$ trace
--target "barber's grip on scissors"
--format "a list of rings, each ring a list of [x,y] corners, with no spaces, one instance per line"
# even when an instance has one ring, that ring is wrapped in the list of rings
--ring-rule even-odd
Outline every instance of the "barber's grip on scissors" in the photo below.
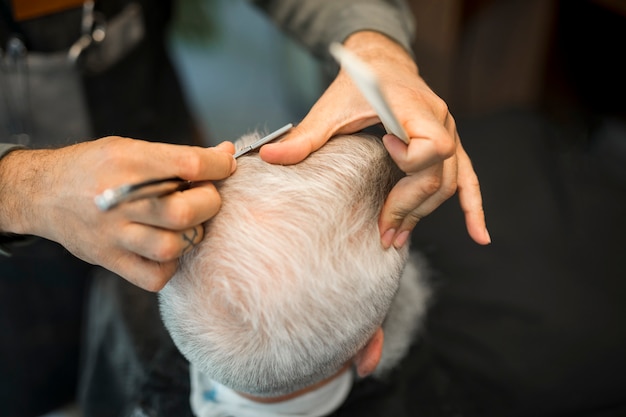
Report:
[[[125,184],[115,188],[109,188],[94,197],[94,201],[97,207],[102,211],[107,211],[124,202],[128,202],[148,198],[160,197],[188,189],[193,185],[193,182],[177,177],[170,177],[159,179],[153,179],[138,183],[130,184]],[[290,123],[244,147],[236,152],[232,157],[237,158],[259,148],[263,145],[272,141],[280,137],[289,131],[294,126]]]
[[[334,43],[330,45],[330,53],[350,76],[358,88],[376,112],[387,132],[395,135],[408,145],[410,138],[394,113],[387,101],[382,91],[378,78],[369,66],[356,55],[338,43]]]
[[[167,195],[179,191],[183,191],[191,187],[192,183],[191,181],[184,180],[178,177],[169,177],[171,178],[154,179],[132,184],[125,184],[116,188],[110,188],[105,190],[93,198],[97,207],[102,211],[107,211],[122,203],[146,198],[159,197]]]

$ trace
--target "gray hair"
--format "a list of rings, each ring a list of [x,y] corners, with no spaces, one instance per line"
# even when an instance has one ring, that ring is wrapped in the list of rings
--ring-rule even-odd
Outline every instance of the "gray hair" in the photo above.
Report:
[[[408,253],[407,248],[383,250],[380,241],[378,218],[385,197],[402,174],[391,160],[379,139],[365,135],[337,136],[299,164],[286,166],[264,163],[256,153],[239,158],[237,171],[229,178],[217,184],[222,200],[220,212],[205,225],[206,238],[182,259],[179,270],[159,295],[162,318],[178,348],[188,360],[213,379],[235,390],[258,396],[276,396],[290,393],[320,381],[334,374],[364,346],[384,320],[396,293]]]

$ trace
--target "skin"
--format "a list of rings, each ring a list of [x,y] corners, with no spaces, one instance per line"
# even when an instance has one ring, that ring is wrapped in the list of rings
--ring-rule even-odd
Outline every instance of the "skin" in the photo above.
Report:
[[[404,246],[417,223],[458,191],[460,204],[464,212],[468,233],[478,244],[487,244],[491,241],[486,226],[478,178],[467,154],[462,147],[454,120],[445,102],[434,93],[420,76],[414,60],[399,44],[379,33],[366,31],[352,34],[343,45],[370,65],[379,78],[383,92],[411,139],[408,146],[395,136],[386,134],[383,141],[392,158],[407,175],[392,190],[385,203],[380,216],[381,243],[386,248]],[[265,145],[259,152],[266,162],[281,164],[296,164],[322,146],[335,134],[355,132],[379,122],[378,117],[346,73],[340,70],[336,78],[301,122],[281,142]]]
[[[76,256],[88,262],[100,265],[120,275],[135,285],[150,291],[159,291],[174,273],[178,263],[177,258],[200,241],[203,236],[202,223],[214,216],[221,204],[220,197],[210,180],[227,178],[237,167],[233,157],[234,147],[230,142],[214,148],[206,148],[155,143],[118,137],[108,137],[55,150],[15,150],[0,161],[0,202],[0,231],[36,235],[59,243]],[[163,197],[147,199],[126,203],[106,212],[99,211],[93,201],[94,196],[106,189],[128,183],[175,176],[200,183],[190,189]]]
[[[218,211],[222,201],[210,181],[226,178],[236,169],[233,144],[227,143],[210,149],[148,142],[118,137],[109,137],[54,150],[16,150],[0,160],[0,231],[40,236],[58,242],[79,258],[103,266],[142,288],[151,291],[159,291],[175,273],[177,258],[202,239],[202,224]],[[407,175],[393,188],[384,205],[379,222],[382,245],[401,247],[408,241],[409,235],[418,222],[458,191],[469,234],[479,244],[491,242],[486,227],[478,179],[461,144],[454,120],[444,101],[435,95],[420,76],[415,62],[402,47],[384,35],[366,31],[353,34],[345,41],[344,46],[369,64],[379,77],[383,91],[411,139],[408,147],[392,134],[383,138],[385,146],[396,163]],[[260,151],[264,161],[281,164],[295,164],[322,146],[335,134],[355,132],[380,121],[348,76],[341,70],[337,77],[302,121],[279,143],[265,145]],[[196,182],[196,187],[164,197],[127,203],[104,213],[97,210],[92,198],[106,189],[128,183],[172,176]]]

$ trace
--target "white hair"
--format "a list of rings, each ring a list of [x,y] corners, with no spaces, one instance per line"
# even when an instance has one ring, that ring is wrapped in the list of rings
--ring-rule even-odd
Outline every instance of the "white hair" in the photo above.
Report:
[[[188,360],[213,379],[237,391],[258,396],[276,396],[290,393],[320,381],[334,374],[364,346],[384,320],[398,287],[408,253],[408,249],[382,249],[377,221],[385,197],[402,174],[391,160],[379,139],[365,135],[336,137],[299,164],[286,166],[264,163],[256,153],[239,158],[237,171],[229,178],[217,184],[222,200],[221,210],[205,227],[205,239],[182,259],[179,270],[159,295],[163,320],[178,348]]]

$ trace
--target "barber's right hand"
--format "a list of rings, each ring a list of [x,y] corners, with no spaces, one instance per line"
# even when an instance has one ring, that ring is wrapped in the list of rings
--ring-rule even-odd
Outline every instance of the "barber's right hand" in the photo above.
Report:
[[[55,150],[35,150],[13,151],[0,161],[0,181],[4,189],[0,189],[0,231],[37,235],[60,243],[76,256],[90,263],[101,265],[140,287],[150,291],[159,291],[174,273],[180,256],[199,242],[203,237],[202,223],[214,216],[220,208],[221,199],[211,181],[228,177],[236,168],[233,144],[226,142],[214,148],[205,148],[149,142],[119,137],[108,137]],[[126,202],[106,212],[99,211],[94,202],[94,197],[106,189],[129,183],[176,176],[197,183],[193,188],[162,197]]]

